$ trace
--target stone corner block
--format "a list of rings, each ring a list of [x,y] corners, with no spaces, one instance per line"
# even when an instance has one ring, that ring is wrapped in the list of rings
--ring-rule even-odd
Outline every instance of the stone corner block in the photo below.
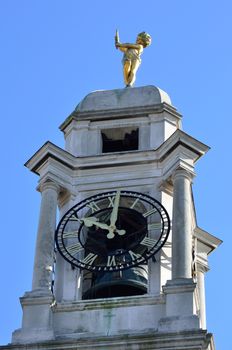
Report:
[[[200,328],[199,323],[199,319],[196,315],[193,315],[189,316],[175,316],[167,317],[160,319],[158,327],[158,331],[161,332],[177,332],[189,330],[196,330]]]
[[[42,329],[36,328],[38,329],[34,329],[28,328],[30,329],[19,329],[15,330],[12,334],[12,344],[19,344],[32,343],[44,341],[54,340],[55,338],[54,333],[52,329]]]

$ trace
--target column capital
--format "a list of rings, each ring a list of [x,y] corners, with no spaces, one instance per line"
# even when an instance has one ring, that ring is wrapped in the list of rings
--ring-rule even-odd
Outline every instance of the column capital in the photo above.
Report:
[[[210,269],[208,266],[203,263],[199,261],[196,261],[196,272],[200,272],[205,273],[209,271]]]
[[[178,178],[183,178],[183,177],[188,179],[188,180],[192,182],[193,178],[195,177],[195,173],[193,171],[189,170],[186,169],[182,167],[179,167],[175,169],[172,174],[172,181],[173,181]]]
[[[38,187],[38,191],[42,192],[41,193],[48,189],[52,189],[56,191],[59,195],[59,193],[61,190],[60,184],[59,186],[55,181],[48,179],[50,180],[46,180],[39,183]]]

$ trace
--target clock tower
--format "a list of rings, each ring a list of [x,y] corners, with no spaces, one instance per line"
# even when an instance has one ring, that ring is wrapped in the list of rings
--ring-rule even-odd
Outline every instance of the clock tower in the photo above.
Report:
[[[65,150],[47,141],[26,163],[26,167],[39,176],[38,190],[41,194],[41,200],[33,274],[32,290],[27,292],[20,299],[23,311],[22,327],[12,333],[12,343],[0,349],[100,349],[137,349],[202,349],[215,350],[213,335],[207,332],[206,321],[204,276],[208,269],[208,255],[222,243],[219,239],[197,226],[192,188],[196,163],[210,148],[184,132],[181,125],[181,116],[173,105],[167,93],[154,86],[91,92],[79,103],[74,111],[60,126],[65,138]]]

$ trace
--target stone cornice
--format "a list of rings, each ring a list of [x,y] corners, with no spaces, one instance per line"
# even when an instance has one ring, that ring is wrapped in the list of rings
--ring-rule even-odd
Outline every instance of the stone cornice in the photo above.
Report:
[[[42,163],[46,162],[46,160],[50,157],[57,160],[65,166],[72,169],[72,163],[74,162],[75,158],[73,155],[59,147],[49,141],[48,141],[27,161],[24,165],[30,170],[38,174],[37,170]]]
[[[192,165],[210,148],[180,130],[176,130],[157,150],[143,150],[126,152],[110,153],[90,156],[76,157],[50,142],[46,142],[24,165],[36,174],[40,174],[40,169],[48,162],[52,160],[55,161],[58,166],[63,166],[71,175],[74,170],[79,170],[99,168],[114,167],[129,165],[150,164],[148,163],[166,162],[170,157],[173,152],[176,152],[176,157],[171,157],[175,160],[175,164],[168,162],[168,166],[164,168],[166,172],[173,172],[176,168],[180,166],[180,162],[185,162],[185,158],[181,156],[187,154],[190,161],[188,165],[190,172]]]
[[[39,174],[39,168],[44,164],[50,159],[52,159],[63,165],[68,169],[72,170],[81,169],[109,167],[116,167],[120,165],[129,164],[147,163],[157,161],[155,151],[135,151],[115,153],[110,153],[90,156],[76,157],[68,152],[49,142],[47,142],[24,164],[28,169],[37,174]]]
[[[193,235],[199,242],[203,243],[203,244],[205,248],[205,253],[208,255],[216,249],[223,241],[202,229],[198,227],[196,227],[193,233]]]
[[[162,161],[178,147],[183,146],[184,148],[189,150],[195,155],[193,161],[195,162],[202,156],[210,149],[208,146],[194,138],[189,135],[181,130],[177,129],[157,150],[158,154],[159,152],[159,157]]]
[[[187,171],[192,178],[195,176],[194,169],[195,164],[210,148],[206,145],[192,137],[187,134],[181,130],[178,129],[156,150],[158,154],[157,156],[162,164],[164,177],[163,180],[170,181],[175,171],[179,168]]]
[[[81,111],[76,112],[74,111],[59,127],[61,131],[64,131],[66,127],[70,124],[72,120],[89,120],[93,121],[108,120],[113,118],[116,119],[121,119],[133,117],[138,116],[143,116],[155,113],[161,113],[165,111],[171,114],[181,120],[182,115],[178,113],[176,109],[167,103],[163,102],[163,103],[146,106],[135,107],[121,108],[117,108],[109,110],[88,111],[84,112],[79,112]]]

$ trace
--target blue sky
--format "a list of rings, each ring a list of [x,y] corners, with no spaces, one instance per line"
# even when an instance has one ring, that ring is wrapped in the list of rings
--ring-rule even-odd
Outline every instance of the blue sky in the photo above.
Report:
[[[231,115],[230,106],[232,73],[231,20],[232,4],[230,0],[197,0],[191,1],[177,0],[119,1],[101,0],[96,1],[56,0],[0,0],[0,33],[1,53],[0,57],[1,139],[1,210],[2,214],[0,268],[1,283],[0,294],[1,323],[0,330],[0,345],[9,342],[12,331],[20,327],[22,313],[18,298],[31,288],[32,268],[40,202],[40,194],[35,190],[38,178],[22,165],[48,140],[63,148],[63,136],[58,127],[86,94],[94,90],[123,88],[121,65],[121,53],[114,48],[115,28],[119,29],[121,41],[132,42],[138,33],[144,30],[150,33],[153,39],[152,45],[144,51],[135,86],[154,85],[166,91],[170,95],[173,104],[183,116],[183,130],[212,148],[199,162],[196,167],[197,176],[194,182],[194,191],[198,225],[223,240],[223,244],[209,257],[210,269],[206,277],[207,319],[208,331],[214,333],[217,349],[224,350],[231,348],[231,316],[232,312],[230,259],[232,242],[230,222],[231,218],[231,144]]]

